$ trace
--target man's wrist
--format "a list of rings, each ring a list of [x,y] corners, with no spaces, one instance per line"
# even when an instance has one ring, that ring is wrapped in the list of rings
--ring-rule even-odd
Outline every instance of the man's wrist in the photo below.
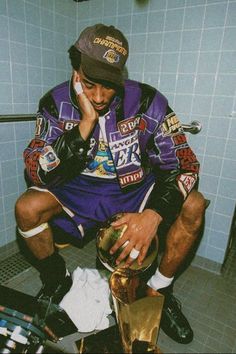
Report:
[[[158,212],[153,209],[149,208],[145,209],[143,211],[144,214],[147,214],[153,218],[157,224],[160,224],[163,219],[161,215],[159,214],[158,213]]]
[[[93,130],[95,125],[96,125],[96,121],[86,120],[88,121],[82,119],[78,125],[79,134],[80,134],[82,138],[86,141],[90,135]]]

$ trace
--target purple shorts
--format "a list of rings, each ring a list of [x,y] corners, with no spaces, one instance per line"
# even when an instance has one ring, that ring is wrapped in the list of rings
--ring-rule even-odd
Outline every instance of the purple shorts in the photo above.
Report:
[[[113,215],[120,212],[137,212],[143,210],[155,182],[154,177],[151,173],[141,185],[127,192],[123,191],[116,180],[103,179],[80,175],[62,186],[47,189],[51,194],[55,196],[62,206],[66,214],[57,216],[53,218],[52,223],[73,236],[78,238],[82,238],[87,230],[97,227]]]

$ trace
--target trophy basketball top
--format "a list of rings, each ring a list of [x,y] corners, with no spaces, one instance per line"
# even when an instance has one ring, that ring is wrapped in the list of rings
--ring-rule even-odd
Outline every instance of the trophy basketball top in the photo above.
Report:
[[[122,214],[116,214],[108,220],[104,226],[98,231],[97,236],[96,245],[97,247],[98,257],[101,262],[108,270],[112,272],[117,269],[122,267],[126,263],[123,261],[118,265],[116,264],[116,260],[119,255],[127,244],[128,243],[124,243],[112,256],[109,252],[111,248],[120,237],[122,236],[126,229],[126,224],[121,228],[116,230],[112,227],[111,223],[116,220],[122,216]],[[142,272],[146,270],[153,263],[157,256],[158,249],[157,244],[157,239],[154,239],[151,244],[142,265],[139,265],[136,258],[133,262],[128,268],[136,272]]]

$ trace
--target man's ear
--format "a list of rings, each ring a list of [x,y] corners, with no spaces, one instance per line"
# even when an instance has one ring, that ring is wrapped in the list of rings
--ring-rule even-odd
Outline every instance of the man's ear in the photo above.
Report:
[[[76,93],[78,95],[84,92],[83,91],[83,90],[80,79],[80,75],[78,71],[73,70],[73,86]]]
[[[74,70],[73,71],[73,81],[74,83],[79,82],[80,82],[80,75],[78,71]]]

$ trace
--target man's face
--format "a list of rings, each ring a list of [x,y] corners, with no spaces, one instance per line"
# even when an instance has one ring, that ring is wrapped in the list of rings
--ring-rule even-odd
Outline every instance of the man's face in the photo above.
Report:
[[[116,93],[115,89],[108,86],[104,86],[107,84],[99,83],[93,81],[84,74],[81,68],[80,68],[78,74],[79,72],[80,81],[82,85],[83,90],[90,102],[94,108],[99,114],[100,115],[104,115],[102,114],[106,113],[113,98]]]

